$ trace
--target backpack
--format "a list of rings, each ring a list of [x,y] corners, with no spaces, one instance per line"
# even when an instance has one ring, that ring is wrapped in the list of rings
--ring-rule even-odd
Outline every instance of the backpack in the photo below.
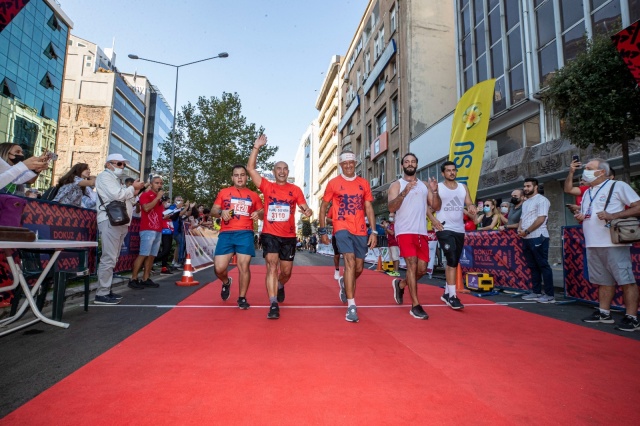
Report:
[[[44,192],[41,198],[43,200],[53,201],[55,198],[58,192],[59,188],[58,186],[52,186]]]

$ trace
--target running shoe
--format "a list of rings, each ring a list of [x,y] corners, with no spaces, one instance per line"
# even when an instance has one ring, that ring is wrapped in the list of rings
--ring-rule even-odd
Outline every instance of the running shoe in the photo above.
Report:
[[[529,293],[522,296],[523,301],[524,300],[530,301],[534,301],[543,295],[539,293]]]
[[[339,269],[337,270],[335,270],[334,274],[334,278],[335,280],[339,280],[341,278],[340,275]]]
[[[403,299],[404,289],[400,288],[400,285],[401,279],[393,279],[392,282],[392,286],[394,289],[394,299],[398,305],[404,304],[403,303]]]
[[[281,289],[280,286],[277,291],[277,301],[280,303],[284,302],[285,298],[285,290],[283,285]]]
[[[640,322],[637,317],[634,319],[630,316],[629,315],[625,315],[625,316],[621,321],[619,325],[615,327],[617,329],[623,331],[632,332],[636,330],[640,330]]]
[[[96,295],[94,299],[94,304],[99,305],[114,305],[119,304],[121,300],[119,299],[113,298],[109,295],[108,294],[103,296]]]
[[[396,271],[389,271],[388,270],[387,275],[395,277],[399,277],[400,275],[400,273]]]
[[[145,287],[156,288],[160,287],[158,286],[160,285],[154,282],[150,279],[148,279],[144,281],[140,281],[140,284]]]
[[[448,306],[455,310],[463,309],[465,307],[464,306],[457,297],[458,296],[453,296],[447,295],[447,302],[446,302]]]
[[[237,300],[238,307],[243,310],[247,310],[250,306],[245,297],[239,297]]]
[[[612,324],[615,322],[611,315],[612,314],[606,314],[597,309],[593,314],[589,316],[582,319],[583,322],[590,323],[599,323]]]
[[[146,288],[140,283],[140,281],[136,279],[135,279],[130,279],[128,283],[128,287],[137,290]]]
[[[440,299],[446,304],[449,306],[449,295],[447,293],[443,293],[443,294]]]
[[[228,278],[227,284],[222,283],[221,296],[222,300],[225,301],[229,299],[230,295],[230,287],[232,283],[232,279],[233,278],[229,277]]]
[[[354,305],[348,307],[345,319],[349,322],[359,322],[359,319],[357,313],[357,307]]]
[[[121,295],[117,293],[111,292],[110,291],[109,295],[112,299],[113,298],[117,300],[120,300],[124,297]]]
[[[539,303],[555,303],[555,299],[554,296],[551,296],[544,294],[534,300]]]
[[[268,319],[279,319],[280,315],[279,312],[279,308],[278,303],[275,303],[275,302],[271,304],[270,309],[267,316]]]
[[[414,318],[422,320],[425,320],[429,318],[428,314],[425,312],[421,305],[416,305],[411,308],[410,313]]]
[[[338,281],[340,290],[339,291],[339,297],[342,303],[347,303],[347,298],[344,285],[344,277],[340,277],[340,278]]]

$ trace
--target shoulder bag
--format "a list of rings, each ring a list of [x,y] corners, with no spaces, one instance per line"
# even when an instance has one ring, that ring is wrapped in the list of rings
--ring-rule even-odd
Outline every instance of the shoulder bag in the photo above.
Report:
[[[628,218],[614,219],[608,222],[607,225],[610,230],[611,241],[615,244],[627,244],[640,241],[640,219],[633,217]],[[616,181],[612,183],[604,208],[605,212],[611,198]]]
[[[130,220],[127,210],[125,202],[117,200],[113,200],[105,206],[104,202],[98,192],[98,197],[101,203],[101,207],[105,210],[110,223],[113,226],[118,226],[125,225],[129,224]]]

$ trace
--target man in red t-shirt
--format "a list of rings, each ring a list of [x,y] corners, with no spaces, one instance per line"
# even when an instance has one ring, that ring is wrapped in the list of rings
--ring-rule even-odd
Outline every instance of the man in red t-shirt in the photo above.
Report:
[[[256,139],[248,161],[247,170],[255,185],[258,186],[263,195],[265,209],[263,227],[261,237],[261,243],[267,268],[266,285],[271,306],[267,318],[272,319],[279,319],[279,304],[285,300],[284,286],[290,278],[297,245],[295,216],[296,206],[307,218],[314,214],[307,204],[303,194],[299,187],[287,181],[289,173],[288,165],[284,162],[276,162],[273,172],[276,182],[274,183],[262,178],[256,169],[256,162],[260,148],[268,143],[266,135],[262,134]]]
[[[163,181],[160,175],[152,178],[149,190],[141,194],[139,203],[141,207],[140,232],[140,246],[139,255],[134,262],[131,279],[129,280],[128,287],[135,289],[144,289],[146,286],[156,288],[160,286],[150,279],[150,275],[154,260],[158,253],[160,246],[162,234],[163,221],[167,217],[163,217],[164,207],[161,200],[164,194],[162,189]],[[138,280],[138,274],[144,263],[143,281]]]
[[[263,205],[257,193],[246,188],[248,176],[246,168],[242,165],[235,165],[232,170],[232,176],[233,186],[221,190],[218,194],[211,209],[211,214],[215,217],[221,217],[221,229],[219,234],[214,257],[215,273],[222,283],[221,297],[225,302],[229,297],[232,280],[228,275],[228,266],[234,253],[237,255],[237,264],[239,272],[239,296],[237,302],[240,309],[248,309],[250,305],[245,298],[250,282],[250,258],[255,257],[254,236],[254,221],[262,217]]]
[[[355,154],[349,151],[344,151],[340,156],[339,164],[342,171],[340,176],[335,177],[328,182],[321,205],[319,221],[319,232],[323,244],[328,244],[328,238],[325,226],[328,206],[332,202],[332,210],[334,237],[345,264],[344,275],[339,281],[339,295],[341,302],[349,304],[345,319],[350,322],[359,322],[355,300],[356,281],[363,271],[365,257],[369,248],[375,248],[377,241],[377,232],[373,226],[371,233],[367,238],[367,227],[365,221],[365,212],[369,223],[375,224],[375,217],[372,205],[373,198],[370,187],[369,182],[355,174]]]

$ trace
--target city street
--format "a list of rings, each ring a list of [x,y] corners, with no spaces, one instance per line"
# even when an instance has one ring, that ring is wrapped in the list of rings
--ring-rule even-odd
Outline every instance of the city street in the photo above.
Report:
[[[0,416],[3,417],[40,393],[119,344],[172,309],[175,305],[202,288],[213,279],[213,269],[207,269],[194,275],[201,285],[192,287],[179,287],[173,284],[181,275],[177,273],[172,276],[157,275],[153,278],[162,286],[158,289],[130,290],[122,282],[113,290],[124,295],[123,302],[117,306],[102,306],[90,305],[88,313],[82,310],[82,298],[78,297],[67,301],[63,319],[72,325],[66,330],[40,323],[1,338],[0,363],[2,367],[6,392],[0,406]],[[473,310],[476,303],[484,304],[493,302],[508,304],[511,308],[618,335],[631,340],[640,340],[640,333],[627,333],[615,330],[612,325],[582,323],[579,319],[590,314],[592,307],[580,303],[569,304],[543,305],[504,295],[481,298],[466,295],[461,298],[467,306],[465,311]],[[296,267],[313,266],[326,266],[331,272],[332,258],[302,251],[297,253],[293,274],[295,279]],[[253,306],[249,309],[266,311],[268,305],[263,282],[253,281],[247,299]],[[431,314],[447,309],[440,300],[422,297],[424,309]],[[445,282],[436,276],[431,279],[423,278],[420,282],[427,286],[441,286]],[[264,267],[264,261],[259,252],[252,265],[254,273]],[[393,304],[391,281],[389,276],[388,299],[378,301],[383,305]],[[407,325],[414,327],[429,327],[434,320],[424,323],[417,321],[407,321]],[[146,363],[145,359],[133,358],[129,361],[133,364]],[[219,294],[219,282],[213,282],[214,294]],[[169,348],[172,339],[180,336],[165,335]],[[234,301],[237,294],[237,286],[232,291],[230,302]],[[335,304],[340,306],[336,286]],[[360,287],[360,296],[367,289]],[[621,318],[621,314],[615,314],[616,321]],[[410,318],[408,313],[397,314]],[[354,327],[345,322],[343,327]],[[530,331],[522,329],[523,336]]]

